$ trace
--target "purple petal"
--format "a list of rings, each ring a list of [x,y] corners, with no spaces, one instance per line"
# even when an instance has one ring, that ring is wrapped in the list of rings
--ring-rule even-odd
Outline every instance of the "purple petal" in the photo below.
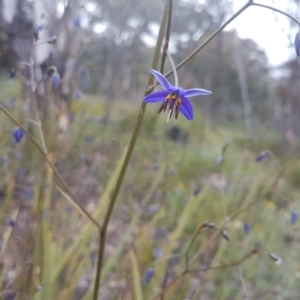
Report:
[[[184,91],[185,93],[185,97],[192,97],[200,95],[208,95],[212,94],[212,92],[207,90],[201,89],[189,89]]]
[[[186,97],[181,97],[182,102],[181,103],[180,108],[179,108],[181,113],[189,120],[193,120],[193,109],[191,104],[188,99],[184,98]]]
[[[165,90],[169,90],[173,87],[165,77],[159,72],[152,69],[149,69],[149,70],[155,77],[160,84]]]
[[[145,97],[144,96],[144,101],[147,102],[163,102],[165,100],[169,93],[168,91],[156,91],[158,92],[154,92],[150,94]]]

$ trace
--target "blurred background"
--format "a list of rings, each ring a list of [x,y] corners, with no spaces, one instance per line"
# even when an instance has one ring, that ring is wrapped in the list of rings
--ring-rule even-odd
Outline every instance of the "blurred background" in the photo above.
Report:
[[[167,115],[157,115],[158,105],[149,105],[108,231],[100,299],[300,299],[299,228],[298,223],[300,166],[292,162],[278,181],[275,190],[270,189],[282,167],[299,154],[300,121],[300,63],[294,48],[294,38],[299,26],[287,17],[261,7],[249,7],[195,57],[178,71],[179,85],[184,88],[201,88],[213,91],[211,96],[192,98],[195,120],[189,123],[182,115],[166,124]],[[164,4],[162,0],[143,1],[139,0],[0,0],[0,103],[39,141],[38,127],[32,121],[41,121],[49,156],[77,199],[101,224],[132,132],[147,83]],[[0,208],[1,223],[0,266],[1,299],[92,299],[97,257],[97,232],[68,201],[67,197],[57,186],[58,182],[40,154],[25,136],[19,143],[12,138],[15,125],[0,112],[1,135],[0,148]],[[170,48],[175,64],[179,63],[241,7],[247,0],[174,0]],[[208,220],[217,226],[198,235],[190,251],[194,269],[233,263],[250,252],[258,241],[261,245],[261,253],[244,261],[233,268],[190,273],[168,288],[164,296],[156,296],[185,269],[184,254],[198,227]],[[279,8],[297,18],[300,10],[300,0],[268,0],[256,2]],[[274,252],[284,261],[277,266],[267,255]],[[61,79],[57,85],[49,69],[55,67]],[[226,218],[253,202],[250,207],[225,223]],[[230,238],[217,234],[216,228],[225,228]],[[172,70],[167,60],[165,71]]]

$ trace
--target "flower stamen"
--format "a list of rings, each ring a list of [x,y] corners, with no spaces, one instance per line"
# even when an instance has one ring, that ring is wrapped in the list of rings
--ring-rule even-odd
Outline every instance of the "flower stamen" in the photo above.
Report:
[[[162,112],[163,111],[164,113],[169,105],[169,111],[167,121],[168,123],[172,115],[175,106],[175,119],[177,119],[179,114],[180,109],[181,99],[177,93],[172,93],[168,95],[162,104],[158,111],[158,113]]]

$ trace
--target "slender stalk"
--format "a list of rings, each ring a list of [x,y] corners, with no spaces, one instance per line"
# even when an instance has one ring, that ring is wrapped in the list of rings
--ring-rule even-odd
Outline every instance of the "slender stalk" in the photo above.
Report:
[[[188,244],[187,248],[184,254],[185,256],[185,260],[186,270],[190,269],[189,268],[189,252],[197,237],[201,232],[204,228],[207,228],[207,224],[205,223],[203,223],[199,225],[197,229],[194,233],[191,239]]]
[[[168,50],[168,45],[170,38],[171,26],[172,16],[173,4],[173,0],[169,0],[167,5],[169,6],[167,8],[168,12],[168,16],[166,32],[164,48],[164,50]],[[164,69],[165,62],[166,56],[167,55],[166,51],[163,51],[162,57],[161,64],[160,72],[163,73]]]
[[[42,126],[39,114],[38,107],[38,102],[36,92],[37,94],[37,89],[38,89],[35,82],[34,69],[34,58],[33,60],[34,53],[32,53],[31,56],[31,61],[29,65],[31,79],[31,83],[32,93],[35,99],[34,98],[34,102],[36,117],[36,121],[35,123],[38,128],[39,133],[44,153],[48,153],[45,141],[44,135],[42,130]],[[36,45],[35,43],[34,41],[34,45]]]
[[[101,278],[101,273],[103,265],[104,254],[106,237],[107,233],[107,229],[121,186],[132,154],[134,149],[135,145],[144,116],[147,105],[143,100],[141,106],[137,120],[131,137],[126,155],[118,178],[116,184],[115,188],[112,194],[108,209],[101,229],[99,232],[99,242],[98,259],[93,299],[97,300],[98,292],[100,286]],[[160,28],[154,55],[152,63],[152,68],[157,69],[164,33],[167,22],[168,11],[171,9],[172,1],[170,0],[166,2]],[[154,85],[154,78],[151,74],[145,94],[146,96],[150,91],[148,87]],[[164,67],[165,60],[161,64],[161,68],[163,71]],[[171,29],[167,28],[166,32],[169,33]],[[168,27],[171,27],[171,22],[168,22]]]
[[[244,261],[255,254],[259,253],[256,251],[252,251],[245,256],[239,260],[232,263],[221,265],[213,266],[205,268],[201,268],[190,270],[188,270],[189,273],[194,272],[204,271],[213,270],[223,269],[225,268],[234,267],[239,265]]]
[[[11,114],[0,104],[0,111],[1,111],[17,126],[23,131],[30,140],[43,156],[46,161],[51,168],[63,187],[70,196],[75,206],[80,208],[81,213],[85,215],[100,231],[101,227],[100,224],[91,216],[75,197],[70,190],[67,184],[62,177],[49,158],[47,154],[35,139]]]
[[[165,51],[171,64],[174,75],[175,81],[175,86],[179,86],[178,83],[178,77],[176,69],[176,67],[173,60],[171,55],[168,49],[166,47]]]
[[[153,300],[161,298],[167,291],[179,281],[181,280],[190,273],[198,272],[202,271],[205,272],[211,270],[213,270],[224,269],[238,266],[243,262],[252,256],[259,253],[258,251],[252,251],[239,260],[232,263],[204,268],[195,269],[191,270],[185,270],[180,274],[176,277],[158,293],[153,299]]]
[[[298,24],[300,28],[300,23],[298,20],[287,13],[273,7],[262,4],[254,3],[253,0],[249,0],[246,4],[229,19],[221,26],[209,37],[184,60],[176,66],[177,70],[187,63],[189,61],[200,51],[219,33],[229,24],[236,18],[244,11],[249,7],[252,6],[257,6],[269,9],[280,13],[288,17]],[[165,76],[165,77],[169,77],[173,72],[173,70],[170,70]]]
[[[261,7],[275,11],[280,13],[288,17],[298,24],[299,28],[300,26],[300,22],[298,20],[287,13],[283,11],[273,7],[267,5],[256,3],[252,2],[254,3],[251,3],[252,6],[256,6]]]
[[[200,51],[219,33],[229,24],[236,18],[244,11],[253,4],[251,0],[249,0],[245,5],[230,18],[222,25],[211,35],[197,48],[185,59],[180,63],[176,66],[176,68],[177,70],[187,63],[188,62]],[[165,76],[165,77],[169,77],[172,73],[173,75],[173,71],[169,71]]]

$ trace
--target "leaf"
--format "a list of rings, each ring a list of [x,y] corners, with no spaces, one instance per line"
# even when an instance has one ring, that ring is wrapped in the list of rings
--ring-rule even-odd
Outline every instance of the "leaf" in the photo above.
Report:
[[[140,273],[139,272],[137,259],[134,251],[131,249],[129,252],[130,259],[132,268],[133,281],[134,297],[135,300],[142,300],[143,298],[141,283]]]

